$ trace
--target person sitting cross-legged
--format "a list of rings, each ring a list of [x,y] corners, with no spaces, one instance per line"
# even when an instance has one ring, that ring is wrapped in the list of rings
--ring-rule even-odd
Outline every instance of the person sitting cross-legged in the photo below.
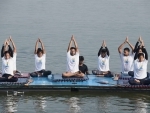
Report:
[[[109,64],[109,60],[110,58],[109,51],[106,45],[105,41],[103,41],[102,45],[98,53],[98,70],[93,70],[92,72],[94,75],[108,77],[112,77],[115,75],[113,75],[111,71],[110,73]]]
[[[144,46],[142,52],[144,53],[138,53],[138,54],[134,59],[134,71],[132,72],[127,73],[131,76],[132,76],[129,80],[129,84],[132,85],[148,85],[150,84],[149,73],[147,73],[148,56],[148,54]],[[144,43],[143,41],[142,43]]]
[[[67,71],[62,74],[62,77],[84,77],[84,72],[83,74],[80,70],[79,72],[79,50],[75,39],[74,36],[72,36],[67,50]],[[71,47],[72,43],[73,41],[75,46],[76,47]]]
[[[6,40],[3,47],[2,48],[1,52],[2,60],[2,77],[0,77],[0,82],[17,82],[18,80],[18,78],[16,77],[14,77],[14,71],[13,73],[14,69],[14,62],[13,51],[12,50],[8,50],[10,46],[9,45],[8,40]]]
[[[134,55],[135,55],[133,51],[134,51],[134,47],[132,45],[128,40],[128,36],[125,41],[118,47],[118,50],[121,61],[122,66],[122,70],[121,71],[123,75],[127,75],[129,71],[133,71],[133,67]],[[130,54],[130,49],[128,47],[124,48],[123,52],[122,49],[125,44],[128,44],[132,50]]]
[[[46,77],[51,74],[51,71],[45,70],[46,55],[46,54],[43,42],[42,43],[41,39],[38,39],[36,42],[34,54],[35,54],[35,72],[30,73],[30,76],[33,77],[38,77],[38,76],[42,77]],[[41,43],[41,48],[38,48],[38,43]]]

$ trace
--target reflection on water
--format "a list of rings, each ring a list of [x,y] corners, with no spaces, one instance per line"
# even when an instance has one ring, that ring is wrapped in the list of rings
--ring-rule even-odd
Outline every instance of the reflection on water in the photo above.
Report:
[[[7,97],[5,93],[5,95],[0,95],[0,113],[52,113],[60,113],[58,112],[65,113],[150,113],[150,98],[149,93],[147,94],[140,94],[128,92],[124,93],[118,93],[120,92],[114,93],[100,93],[92,94],[94,93],[85,94],[78,92],[80,93],[68,93],[62,94],[54,93],[50,92],[52,93],[46,93],[42,94],[38,93],[38,95],[35,93],[27,95],[26,92],[24,96],[11,96]]]
[[[68,109],[69,113],[77,113],[81,112],[81,109],[79,105],[78,104],[80,100],[78,99],[80,98],[75,97],[71,97],[68,102],[69,102],[70,106],[69,107],[69,111]]]
[[[7,96],[2,104],[3,108],[2,113],[12,113],[17,112],[18,103],[19,101],[18,97],[12,96],[8,96],[8,98]]]
[[[107,98],[104,97],[100,98],[99,96],[97,105],[98,107],[98,111],[103,112],[101,113],[106,112],[108,105]]]
[[[46,112],[45,109],[47,107],[46,102],[46,98],[41,96],[35,99],[37,100],[34,102],[35,106],[35,111],[38,113],[40,113],[43,112],[41,113]]]
[[[135,111],[134,109],[133,113],[148,113],[147,110],[147,106],[148,108],[147,104],[148,103],[146,103],[142,100],[141,99],[137,99],[136,101],[135,99]]]

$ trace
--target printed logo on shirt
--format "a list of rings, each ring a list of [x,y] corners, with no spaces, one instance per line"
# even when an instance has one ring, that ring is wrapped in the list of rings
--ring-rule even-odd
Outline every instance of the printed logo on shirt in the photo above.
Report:
[[[9,67],[8,62],[7,62],[5,67],[8,68]]]
[[[72,62],[74,63],[75,62],[75,58],[72,58]]]
[[[42,60],[40,58],[39,63],[42,63]]]
[[[127,65],[129,63],[128,58],[125,58],[124,60]]]
[[[102,65],[105,65],[105,60],[102,60]]]
[[[139,71],[143,69],[143,65],[140,65],[139,70]]]

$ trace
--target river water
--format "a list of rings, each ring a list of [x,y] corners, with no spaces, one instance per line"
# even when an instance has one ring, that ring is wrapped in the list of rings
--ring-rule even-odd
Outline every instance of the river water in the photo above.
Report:
[[[11,35],[17,47],[17,68],[23,72],[29,72],[34,71],[34,48],[37,38],[41,38],[45,46],[47,54],[46,64],[46,68],[52,70],[53,73],[63,73],[66,69],[66,52],[68,44],[73,33],[77,42],[80,50],[80,54],[85,57],[85,62],[88,66],[90,71],[97,68],[97,53],[100,47],[103,40],[105,40],[110,52],[111,59],[110,60],[110,70],[120,72],[120,61],[117,49],[120,44],[124,41],[126,36],[128,36],[130,41],[134,46],[140,35],[143,39],[148,52],[150,51],[149,43],[150,39],[149,37],[150,35],[150,0],[78,0],[32,0],[4,0],[0,2],[0,43],[3,44],[4,40]],[[8,108],[7,101],[14,102],[17,112],[37,112],[38,108],[40,109],[42,105],[38,105],[40,100],[40,102],[44,101],[45,107],[45,112],[82,112],[93,113],[102,112],[106,113],[113,112],[126,112],[144,113],[148,113],[149,105],[149,100],[148,102],[149,95],[140,94],[135,96],[134,95],[125,95],[111,94],[100,93],[96,95],[91,94],[87,95],[83,93],[76,95],[68,93],[63,95],[58,95],[58,93],[50,94],[43,95],[36,95],[36,94],[23,97],[24,98],[17,97],[9,98],[4,95],[0,96],[1,103],[0,108],[3,108],[1,112],[7,111],[5,108]],[[74,97],[75,101],[79,101],[79,104],[75,105],[77,109],[81,109],[81,111],[71,111],[73,107],[67,108],[72,104],[65,101],[69,101]],[[148,71],[150,68],[150,64],[148,64]],[[143,110],[142,112],[139,110]]]

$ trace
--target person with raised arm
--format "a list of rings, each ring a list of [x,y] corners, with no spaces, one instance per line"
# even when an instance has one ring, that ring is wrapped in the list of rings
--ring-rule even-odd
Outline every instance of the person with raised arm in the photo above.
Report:
[[[14,77],[14,72],[13,74],[14,68],[14,61],[13,52],[9,44],[9,42],[10,41],[6,40],[3,46],[1,51],[2,65],[2,77],[0,77],[0,82],[17,82],[18,80],[18,78],[16,77]]]
[[[102,45],[99,50],[98,53],[98,70],[93,70],[92,72],[94,75],[108,77],[113,77],[113,75],[110,71],[109,66],[109,62],[110,56],[109,51],[106,45],[105,41],[103,41]]]
[[[31,77],[38,77],[38,76],[42,77],[46,77],[51,74],[51,71],[48,70],[47,72],[45,69],[46,57],[46,53],[43,42],[42,43],[41,39],[38,39],[36,42],[34,54],[35,54],[35,72],[31,73],[30,74]],[[41,48],[38,48],[38,43],[42,44],[41,45]]]
[[[142,47],[142,49],[143,53],[138,53],[134,59],[134,65],[133,63],[134,67],[134,72],[131,74],[130,72],[129,75],[132,76],[130,80],[129,79],[129,84],[132,85],[148,85],[150,84],[149,73],[147,73],[148,58],[148,54],[145,47],[144,46],[144,42],[145,41],[141,40],[142,42],[143,49]]]
[[[127,75],[129,71],[133,71],[133,67],[134,55],[135,55],[133,51],[134,51],[134,48],[130,42],[129,41],[127,36],[125,40],[118,48],[118,50],[121,61],[122,66],[122,70],[121,71],[123,75]],[[128,44],[132,50],[131,54],[130,51],[131,50],[127,47],[123,49],[125,50],[123,52],[122,49],[125,44]]]
[[[17,71],[16,67],[16,63],[17,51],[16,46],[14,42],[11,37],[11,35],[8,40],[8,42],[12,44],[12,47],[10,47],[14,49],[12,49],[13,53],[14,65],[14,74],[18,74],[21,75],[21,72],[19,71]]]
[[[77,43],[73,35],[72,35],[67,51],[67,71],[62,74],[63,77],[84,77],[84,72],[83,74],[80,70],[79,72],[79,51]],[[75,47],[72,47],[72,42],[73,42]]]

